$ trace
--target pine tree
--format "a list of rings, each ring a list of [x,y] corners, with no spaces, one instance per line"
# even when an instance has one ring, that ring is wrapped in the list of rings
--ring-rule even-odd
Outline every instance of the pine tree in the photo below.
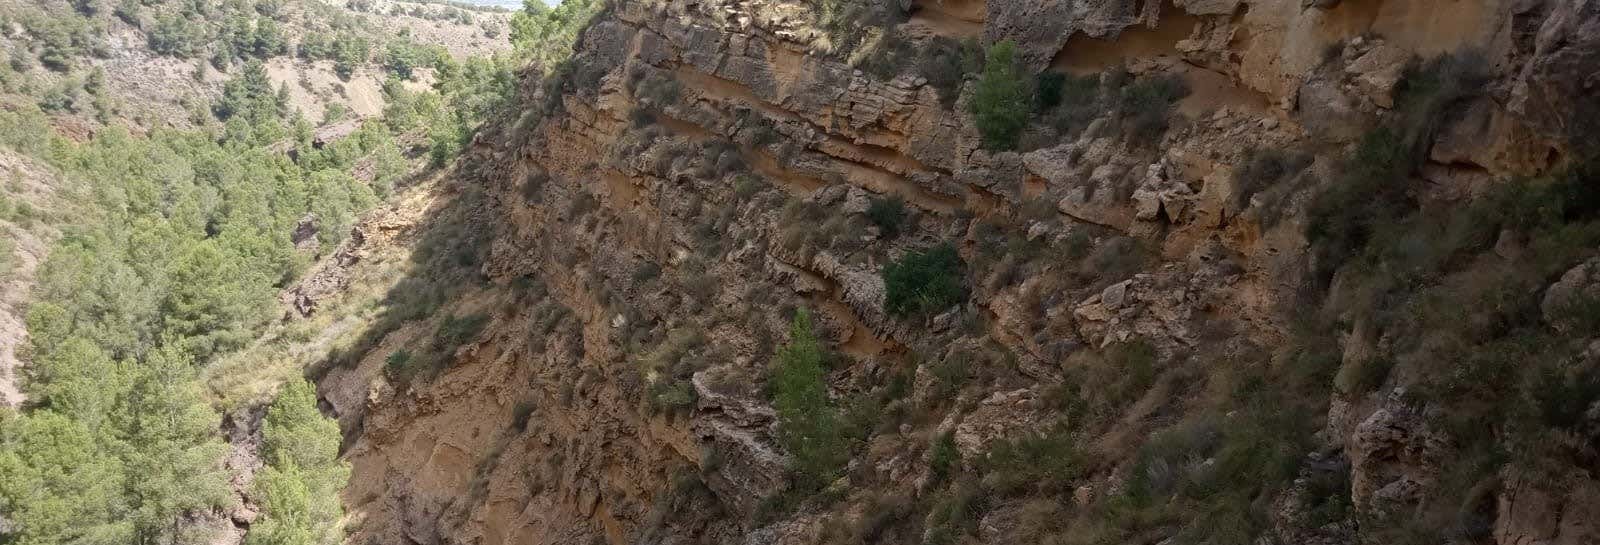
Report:
[[[122,489],[125,474],[119,460],[104,450],[104,441],[85,422],[51,411],[39,411],[26,416],[14,416],[0,408],[0,509],[12,526],[7,542],[16,545],[54,545],[68,543],[128,543],[133,541],[133,525],[123,517],[128,511]]]
[[[813,331],[809,313],[801,308],[793,319],[789,343],[777,353],[777,367],[773,376],[774,406],[778,416],[778,439],[792,455],[792,468],[795,472],[796,487],[803,490],[819,490],[833,480],[848,460],[848,442],[836,408],[830,402],[825,380],[824,353]]]
[[[317,408],[315,387],[304,380],[289,381],[269,409],[264,423],[262,454],[268,465],[256,481],[257,495],[261,498],[264,514],[246,537],[249,545],[330,545],[338,543],[341,536],[339,522],[342,512],[337,493],[349,478],[349,467],[337,459],[341,436],[338,424],[322,415]]]
[[[1027,83],[1015,58],[1015,44],[1009,41],[1000,41],[989,48],[983,72],[977,83],[970,107],[975,122],[982,136],[984,147],[993,150],[1005,150],[1014,149],[1028,118],[1030,97]]]
[[[227,476],[219,463],[227,447],[214,434],[217,417],[205,404],[189,357],[170,344],[153,351],[141,364],[133,368],[135,376],[127,395],[120,425],[129,449],[125,465],[127,473],[139,476],[128,481],[126,496],[140,500],[129,519],[143,543],[173,543],[182,535],[184,514],[226,504],[228,499]]]

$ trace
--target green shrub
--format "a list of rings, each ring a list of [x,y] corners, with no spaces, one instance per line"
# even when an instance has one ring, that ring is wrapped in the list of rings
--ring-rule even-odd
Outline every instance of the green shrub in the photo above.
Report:
[[[871,501],[869,507],[857,521],[854,529],[848,537],[862,543],[891,543],[896,536],[890,532],[916,512],[917,504],[911,496],[894,492],[887,492],[876,495]]]
[[[936,501],[927,518],[928,528],[922,545],[953,545],[966,542],[961,538],[977,532],[979,522],[989,507],[989,499],[983,486],[970,482],[961,482],[952,487]]]
[[[820,0],[818,23],[830,42],[829,52],[837,56],[853,57],[872,35],[890,32],[897,25],[907,19],[906,5],[895,0]]]
[[[253,497],[260,501],[261,514],[251,527],[245,543],[308,543],[336,541],[341,534],[343,510],[338,499],[338,493],[348,481],[350,468],[337,458],[341,437],[338,422],[322,415],[317,407],[316,387],[297,378],[290,381],[269,408],[263,422],[261,455],[266,466],[257,475]]]
[[[641,357],[639,363],[646,372],[652,372],[662,376],[656,381],[686,380],[696,371],[704,367],[704,358],[700,351],[706,345],[706,338],[702,330],[691,328],[681,328],[672,331],[663,342]]]
[[[902,36],[892,28],[885,28],[877,33],[876,38],[872,42],[870,51],[859,52],[851,57],[858,60],[856,64],[858,68],[880,80],[889,80],[899,76],[911,63],[918,53],[911,41]]]
[[[1059,72],[1047,71],[1036,75],[1034,87],[1035,111],[1040,112],[1052,109],[1060,105],[1062,101],[1067,80],[1066,75]]]
[[[1124,138],[1131,142],[1155,146],[1168,127],[1168,119],[1172,106],[1190,93],[1190,89],[1181,76],[1174,74],[1162,74],[1140,78],[1121,90],[1119,116],[1122,122]]]
[[[392,373],[401,373],[408,369],[413,359],[413,355],[409,350],[399,349],[387,356],[385,360],[385,367]]]
[[[929,394],[935,402],[952,398],[962,387],[967,381],[974,365],[975,355],[964,349],[955,349],[943,357],[929,363],[927,367],[932,379]]]
[[[939,436],[932,446],[930,452],[930,474],[934,483],[942,482],[950,478],[960,462],[960,454],[955,444],[953,431],[947,431]]]
[[[637,283],[642,282],[646,282],[658,278],[661,272],[661,266],[652,261],[644,261],[637,266],[631,276],[632,280]]]
[[[1422,62],[1413,62],[1408,66],[1395,90],[1395,117],[1390,124],[1413,155],[1420,157],[1433,142],[1434,136],[1445,117],[1458,104],[1482,93],[1488,78],[1484,69],[1490,65],[1478,52],[1467,51],[1444,54]]]
[[[1286,151],[1274,148],[1248,150],[1243,162],[1233,173],[1234,196],[1230,204],[1231,212],[1236,213],[1248,207],[1252,196],[1261,191],[1268,189],[1300,172],[1311,164],[1312,157],[1306,154]]]
[[[1341,163],[1340,176],[1328,187],[1314,196],[1308,205],[1306,231],[1307,238],[1314,246],[1316,258],[1325,269],[1341,262],[1365,244],[1379,225],[1398,222],[1403,215],[1413,207],[1406,192],[1406,177],[1412,166],[1413,157],[1407,144],[1394,132],[1386,128],[1380,128],[1363,135],[1352,155]]]
[[[15,266],[15,242],[9,238],[0,238],[0,279],[8,279],[10,274]],[[6,212],[4,208],[4,202],[0,200],[0,216],[4,216]]]
[[[745,201],[771,187],[764,179],[756,175],[747,173],[739,175],[735,180],[734,195],[739,201]]]
[[[1128,278],[1142,269],[1149,257],[1149,251],[1134,238],[1123,236],[1115,236],[1096,245],[1079,265],[1078,274],[1081,278],[1092,282],[1092,287],[1102,287]]]
[[[633,93],[635,97],[649,107],[658,109],[675,104],[681,95],[683,85],[669,75],[658,73],[652,73],[638,81]]]
[[[352,35],[340,35],[331,43],[331,54],[335,63],[334,67],[336,75],[342,79],[348,80],[355,69],[366,63],[370,55],[370,43],[364,38]]]
[[[733,173],[747,172],[749,168],[743,159],[743,155],[737,145],[725,139],[718,139],[709,142],[704,145],[700,154],[703,159],[697,170],[697,175],[702,178],[721,179]]]
[[[482,314],[473,314],[465,316],[447,316],[438,326],[431,346],[434,351],[446,355],[452,353],[455,349],[476,337],[489,320],[489,316]]]
[[[1060,76],[1059,97],[1054,106],[1045,110],[1043,121],[1055,130],[1058,139],[1073,140],[1094,120],[1101,116],[1103,111],[1107,108],[1101,96],[1100,77],[1097,73],[1079,77],[1067,74],[1050,73],[1052,78]]]
[[[886,288],[885,309],[890,315],[903,316],[940,311],[960,302],[965,298],[967,293],[964,264],[953,245],[946,243],[934,247],[909,253],[885,267],[882,275]]]
[[[877,197],[872,199],[866,212],[867,217],[874,225],[878,226],[884,238],[891,238],[897,235],[907,215],[904,200],[896,195]]]
[[[663,410],[677,412],[692,408],[697,398],[696,393],[691,383],[687,380],[675,380],[671,381],[657,381],[650,386],[649,398],[652,407]]]
[[[387,46],[383,59],[384,67],[397,77],[403,80],[413,80],[416,68],[435,65],[436,59],[447,54],[433,47],[427,47],[407,42],[392,42]]]
[[[1085,456],[1078,447],[1078,440],[1063,427],[1058,426],[1047,432],[994,442],[983,461],[984,481],[989,488],[1001,494],[1013,494],[1029,491],[1048,493],[1058,493],[1069,489],[1074,480],[1083,474],[1087,466]]]
[[[180,15],[170,13],[157,18],[153,27],[147,31],[148,47],[157,54],[185,58],[193,55],[199,46],[205,39],[201,34],[204,30],[204,26],[185,19]]]
[[[1001,41],[987,49],[984,69],[976,85],[970,108],[985,148],[992,150],[1009,150],[1015,148],[1028,119],[1031,109],[1028,85],[1015,56],[1015,44],[1009,41]]]
[[[1334,383],[1339,392],[1351,396],[1358,396],[1378,390],[1387,379],[1394,365],[1393,361],[1387,358],[1373,358],[1371,359],[1353,361],[1341,368],[1335,378]]]
[[[541,191],[550,178],[548,174],[541,169],[535,169],[527,173],[521,185],[521,193],[525,203],[530,204],[537,202]]]
[[[1543,424],[1552,428],[1575,431],[1584,421],[1585,412],[1600,400],[1600,368],[1564,369],[1555,365],[1546,364],[1535,374],[1526,388]]]
[[[514,407],[512,415],[511,429],[519,432],[525,430],[531,418],[537,407],[532,400],[522,400]]]

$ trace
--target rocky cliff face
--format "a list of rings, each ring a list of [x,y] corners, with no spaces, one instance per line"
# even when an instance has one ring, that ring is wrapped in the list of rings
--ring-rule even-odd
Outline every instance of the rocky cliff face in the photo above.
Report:
[[[1143,131],[1134,130],[1133,111],[1096,110],[1076,127],[1032,128],[1021,151],[986,151],[967,111],[973,82],[943,89],[914,69],[886,78],[852,65],[850,52],[828,49],[823,10],[804,2],[622,2],[590,24],[565,79],[526,83],[525,109],[482,133],[460,166],[464,181],[416,225],[384,228],[406,240],[427,238],[428,218],[459,214],[483,244],[477,280],[434,314],[485,317],[486,326],[447,353],[439,373],[403,380],[384,369],[445,333],[436,320],[399,326],[320,381],[324,396],[345,427],[354,472],[346,498],[357,543],[771,543],[932,541],[953,528],[963,541],[1089,542],[1108,535],[1110,502],[1154,479],[1150,452],[1196,415],[1217,413],[1200,437],[1224,437],[1244,425],[1215,399],[1259,370],[1270,388],[1293,389],[1298,317],[1312,315],[1306,295],[1342,263],[1322,262],[1305,235],[1313,197],[1339,178],[1346,150],[1384,120],[1406,115],[1407,77],[1423,60],[1449,52],[1470,60],[1475,88],[1438,117],[1405,191],[1422,206],[1458,206],[1510,180],[1553,173],[1579,152],[1566,138],[1595,93],[1600,7],[1582,0],[1511,1],[910,1],[894,35],[926,50],[943,38],[1016,42],[1025,67],[1095,75],[1098,87],[1180,80],[1188,90]],[[1246,495],[1262,543],[1351,543],[1377,538],[1375,521],[1408,516],[1455,473],[1466,441],[1435,423],[1439,405],[1416,401],[1399,371],[1362,393],[1311,379],[1307,444],[1285,484]],[[763,384],[794,308],[809,307],[836,359],[827,379],[841,407],[872,399],[872,417],[841,480],[820,496],[779,507],[790,456],[775,438],[775,413]],[[1576,544],[1600,541],[1600,486],[1590,457],[1552,478],[1504,468],[1471,488],[1456,543]],[[971,295],[962,305],[921,318],[886,314],[883,266],[941,241],[954,243],[967,267]],[[1000,493],[997,447],[1064,427],[1077,463],[1048,477],[1068,489]],[[935,459],[942,436],[955,446],[955,471],[982,474],[986,500],[969,526],[954,525],[948,507],[961,493]],[[1340,326],[1334,367],[1396,342],[1359,322]],[[1168,514],[1121,542],[1188,543],[1199,518]],[[909,213],[896,230],[868,218],[883,195],[901,198]],[[1227,456],[1203,452],[1171,463],[1197,475]],[[1263,150],[1295,150],[1259,185]],[[1574,294],[1589,284],[1585,268],[1560,279]]]

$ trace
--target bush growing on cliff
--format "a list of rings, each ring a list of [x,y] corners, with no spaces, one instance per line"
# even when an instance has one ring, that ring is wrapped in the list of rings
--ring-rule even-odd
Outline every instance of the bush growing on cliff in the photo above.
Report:
[[[871,30],[864,40],[863,46],[851,55],[847,62],[880,80],[890,80],[902,74],[917,54],[912,42],[891,28]]]
[[[959,41],[944,37],[936,37],[923,49],[917,61],[918,72],[928,80],[929,84],[939,91],[941,103],[948,109],[957,101],[966,74],[979,72],[983,66],[983,50],[976,40],[970,39]]]
[[[867,217],[874,225],[878,226],[884,238],[891,238],[897,235],[902,224],[906,220],[907,213],[903,199],[896,195],[873,198],[866,212]]]
[[[1188,85],[1181,76],[1174,74],[1159,74],[1140,78],[1122,89],[1119,106],[1119,117],[1124,138],[1132,143],[1155,146],[1168,128],[1168,119],[1173,105],[1190,93]]]
[[[1047,71],[1036,75],[1034,85],[1035,111],[1040,112],[1052,109],[1060,105],[1064,97],[1064,93],[1068,79],[1066,75],[1059,72]]]
[[[953,245],[945,243],[934,247],[910,253],[885,267],[882,274],[886,289],[885,309],[890,315],[903,316],[941,311],[962,301],[966,296],[965,266]]]
[[[881,37],[907,18],[906,5],[896,0],[820,0],[818,8],[819,13],[818,22],[825,34],[826,41],[818,44],[834,55],[849,57],[863,47],[871,47],[876,44],[868,43],[874,35]]]
[[[537,203],[543,187],[549,182],[550,178],[547,172],[542,169],[533,169],[526,174],[521,185],[521,193],[525,204],[530,205]]]
[[[440,324],[437,329],[431,345],[432,350],[438,353],[446,355],[453,353],[455,349],[476,337],[489,320],[489,316],[482,314],[472,314],[464,316],[447,316]]]
[[[849,443],[838,410],[830,399],[825,379],[824,352],[814,333],[809,313],[801,308],[796,314],[791,325],[790,342],[779,350],[770,385],[778,421],[778,440],[792,456],[793,488],[806,493],[821,490],[836,478],[849,458]]]
[[[639,80],[633,90],[634,96],[648,106],[657,109],[675,104],[681,96],[682,84],[668,74],[652,73]]]
[[[1015,148],[1031,110],[1029,87],[1022,70],[1016,59],[1015,44],[1009,41],[1001,41],[988,48],[983,71],[976,85],[970,108],[982,137],[984,147],[991,150],[1009,150]]]
[[[385,367],[388,372],[393,373],[404,373],[409,367],[413,360],[413,355],[409,350],[401,349],[393,352],[385,358]]]
[[[1229,205],[1229,213],[1238,213],[1249,206],[1252,196],[1292,177],[1310,165],[1312,157],[1306,154],[1273,148],[1252,149],[1248,152],[1244,161],[1233,173],[1234,196]]]
[[[930,468],[930,477],[935,483],[942,482],[953,476],[961,461],[961,456],[954,439],[954,429],[941,434],[933,443],[930,448],[929,460]]]
[[[990,448],[984,460],[984,482],[991,489],[1003,494],[1012,494],[1030,490],[1054,493],[1065,491],[1085,469],[1084,456],[1078,449],[1078,438],[1060,426],[1043,433],[1026,435],[1013,439],[996,441]]]
[[[1316,194],[1308,205],[1306,234],[1318,262],[1326,273],[1365,244],[1380,224],[1396,221],[1413,207],[1406,192],[1405,178],[1412,166],[1412,157],[1400,136],[1387,128],[1379,128],[1363,136],[1352,155],[1342,162],[1340,174],[1327,189]]]
[[[489,316],[482,314],[472,314],[463,316],[449,315],[443,318],[435,330],[433,337],[418,354],[404,349],[396,351],[385,359],[386,369],[392,377],[403,382],[411,380],[421,374],[437,371],[450,364],[457,349],[462,345],[474,339],[489,321]]]

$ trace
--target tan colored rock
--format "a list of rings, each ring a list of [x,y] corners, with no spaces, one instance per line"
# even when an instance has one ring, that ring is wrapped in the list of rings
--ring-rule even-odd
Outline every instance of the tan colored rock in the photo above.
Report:
[[[1571,312],[1584,312],[1587,305],[1600,304],[1600,258],[1593,258],[1566,271],[1557,282],[1547,288],[1541,303],[1541,309],[1544,320],[1558,329],[1566,330],[1576,326],[1569,317]]]
[[[1446,460],[1448,441],[1444,436],[1430,429],[1420,414],[1400,401],[1404,392],[1391,393],[1388,401],[1359,424],[1347,443],[1351,464],[1351,501],[1358,511],[1380,515],[1400,511],[1420,498],[1421,491],[1433,484]]]
[[[1496,510],[1499,515],[1494,522],[1493,535],[1496,545],[1580,545],[1600,542],[1600,483],[1593,476],[1577,472],[1561,477],[1559,488],[1553,489],[1539,479],[1512,472],[1506,478],[1496,499]]]
[[[1395,46],[1380,43],[1344,67],[1345,72],[1354,77],[1358,87],[1370,101],[1383,108],[1394,108],[1394,90],[1402,77],[1407,63],[1412,57],[1411,53]]]

